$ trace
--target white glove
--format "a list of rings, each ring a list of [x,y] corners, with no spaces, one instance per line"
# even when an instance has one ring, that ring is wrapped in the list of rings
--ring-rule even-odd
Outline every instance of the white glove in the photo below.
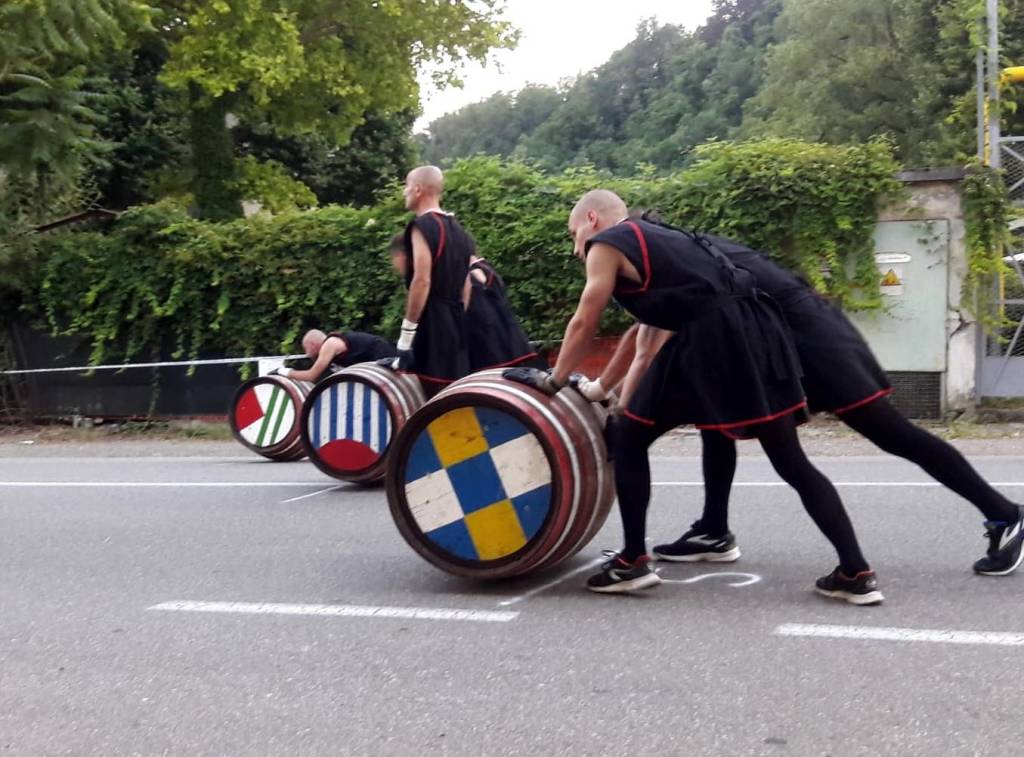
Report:
[[[576,385],[577,390],[588,400],[594,402],[599,402],[608,399],[610,394],[602,385],[599,379],[591,380],[585,377],[581,377]]]
[[[418,325],[419,324],[403,318],[399,340],[396,345],[397,352],[410,352],[412,348]]]
[[[270,375],[275,375],[280,376],[285,378],[289,378],[294,370],[282,366],[270,372]]]

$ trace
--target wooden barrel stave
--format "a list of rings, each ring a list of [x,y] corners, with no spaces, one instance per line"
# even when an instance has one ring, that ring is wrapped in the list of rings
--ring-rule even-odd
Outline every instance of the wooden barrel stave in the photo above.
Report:
[[[521,575],[554,566],[582,548],[603,524],[610,507],[611,477],[602,431],[604,419],[599,411],[571,389],[553,398],[501,378],[499,369],[471,375],[451,385],[429,402],[398,435],[388,468],[388,497],[392,515],[404,539],[425,559],[440,568],[456,575],[489,580]],[[463,501],[477,495],[464,488],[463,475],[456,467],[493,455],[502,459],[493,465],[500,481],[511,470],[517,477],[502,446],[490,446],[491,410],[520,422],[523,431],[533,435],[533,443],[513,440],[536,457],[538,448],[543,451],[543,461],[533,459],[538,483],[550,479],[547,511],[543,522],[520,549],[507,553],[487,554],[477,541],[478,531],[471,532],[476,552],[471,549],[448,544],[438,535],[450,529],[472,531],[469,521],[485,511],[496,511],[507,503],[501,502],[476,510],[477,504]],[[444,476],[420,465],[421,450],[432,444],[439,464],[441,460],[440,448],[448,445],[441,431],[469,412],[476,416],[464,421],[475,430],[464,434],[467,449],[477,445],[480,437],[486,437],[483,448],[465,461],[460,459],[461,452],[447,453],[454,463],[444,462]],[[422,491],[430,492],[433,480],[447,481],[452,490],[424,497]],[[513,523],[508,528],[520,536],[509,540],[511,550],[528,530]],[[436,512],[447,508],[447,517],[457,518],[448,525]],[[522,515],[515,497],[509,497],[517,514]],[[450,509],[453,498],[464,515]],[[546,473],[539,469],[546,462]]]
[[[317,384],[305,405],[300,425],[300,442],[304,453],[324,473],[340,480],[360,484],[380,482],[386,470],[387,454],[395,434],[425,401],[422,388],[414,376],[394,372],[371,362],[358,364],[334,373]],[[365,425],[357,430],[354,424],[357,416],[370,426],[370,439],[365,439]],[[361,400],[355,397],[355,391],[360,392]],[[340,396],[342,391],[347,392],[344,400]],[[363,412],[367,407],[371,408],[369,414]]]
[[[269,375],[247,380],[236,391],[228,410],[229,424],[235,438],[245,447],[269,459],[280,462],[300,459],[304,456],[299,433],[299,424],[303,405],[312,387],[309,382],[300,382],[274,375]]]

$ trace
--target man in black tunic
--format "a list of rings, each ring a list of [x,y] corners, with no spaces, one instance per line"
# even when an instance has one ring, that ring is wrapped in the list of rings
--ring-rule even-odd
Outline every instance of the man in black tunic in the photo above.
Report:
[[[470,275],[471,292],[467,315],[468,348],[471,372],[494,368],[527,365],[544,368],[543,361],[532,347],[510,305],[503,279],[486,259],[472,253],[470,260]]]
[[[310,368],[304,370],[281,368],[274,371],[279,375],[298,381],[317,381],[334,367],[346,367],[360,363],[374,361],[389,357],[393,358],[398,354],[393,344],[379,337],[368,333],[347,331],[326,333],[318,329],[312,329],[305,334],[302,340],[303,350],[307,357],[314,361]]]
[[[724,253],[732,263],[754,275],[758,287],[778,302],[789,324],[804,373],[803,382],[811,412],[830,412],[885,451],[916,463],[935,479],[973,504],[983,514],[990,545],[986,556],[974,563],[974,570],[981,575],[1000,576],[1012,574],[1024,559],[1024,508],[1012,502],[986,482],[955,447],[909,422],[887,399],[892,392],[887,377],[860,333],[839,308],[823,299],[806,281],[773,262],[767,255],[729,239],[711,235],[701,237]],[[728,501],[736,464],[735,441],[720,433],[702,431],[705,502],[703,514],[678,541],[653,547],[657,559],[681,562],[709,561],[732,562],[741,555],[728,525]],[[603,384],[615,380],[610,376],[602,382],[585,384],[582,392],[592,400],[603,399]],[[653,357],[648,349],[637,361],[642,364]]]
[[[642,377],[624,413],[611,429],[616,482],[626,546],[587,581],[590,590],[612,594],[655,586],[661,581],[650,568],[646,545],[646,512],[650,496],[649,446],[666,431],[686,423],[736,437],[757,438],[780,476],[797,490],[808,513],[837,550],[840,566],[817,582],[819,592],[857,604],[875,604],[882,601],[875,576],[861,552],[850,521],[832,484],[810,464],[800,446],[796,429],[806,409],[798,360],[780,313],[756,294],[752,275],[731,264],[725,256],[692,236],[642,221],[628,221],[625,203],[611,191],[599,190],[585,194],[570,215],[569,227],[577,256],[586,260],[587,281],[576,312],[568,326],[557,364],[551,373],[511,369],[505,375],[552,394],[560,389],[588,352],[602,312],[612,296],[645,326],[674,332]]]
[[[472,239],[452,215],[441,210],[440,203],[443,187],[443,174],[436,166],[420,166],[407,175],[404,192],[406,207],[416,214],[405,230],[405,281],[408,289],[405,314],[397,347],[398,355],[394,360],[380,362],[394,369],[414,373],[419,379],[429,397],[469,372],[465,316],[465,310],[469,297],[469,259],[473,246]]]

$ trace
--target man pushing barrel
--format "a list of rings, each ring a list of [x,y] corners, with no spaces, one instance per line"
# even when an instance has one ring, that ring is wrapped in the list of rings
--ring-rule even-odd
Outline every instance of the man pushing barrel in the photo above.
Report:
[[[364,362],[375,361],[389,357],[394,358],[397,354],[396,348],[389,342],[372,334],[351,331],[326,333],[318,329],[311,329],[302,338],[302,348],[307,357],[314,361],[311,367],[305,370],[280,368],[272,372],[293,380],[316,382],[334,367],[346,367]]]
[[[993,488],[954,447],[907,420],[887,399],[892,391],[885,373],[862,336],[840,309],[823,299],[805,280],[773,262],[767,255],[729,239],[709,235],[704,238],[724,253],[731,263],[755,276],[757,287],[770,295],[783,311],[804,371],[803,382],[811,412],[829,412],[885,451],[915,463],[936,480],[974,505],[984,518],[989,545],[987,554],[975,562],[974,570],[981,575],[1002,576],[1015,572],[1024,560],[1024,509]],[[736,462],[735,441],[720,433],[704,431],[702,435],[705,500],[703,515],[676,542],[654,546],[653,553],[657,559],[680,562],[733,561],[741,555],[728,525],[728,503]],[[637,344],[631,374],[641,374],[670,334],[647,334],[643,344]],[[581,390],[591,400],[604,399],[604,384],[615,381],[621,370],[606,370],[602,381],[584,383]],[[634,382],[627,379],[624,401]],[[647,214],[642,218],[661,223]]]
[[[645,537],[650,488],[649,446],[666,431],[686,423],[735,437],[758,439],[777,472],[799,492],[805,508],[838,552],[840,566],[817,582],[820,592],[858,604],[874,604],[883,599],[835,488],[808,460],[799,443],[796,428],[806,410],[799,363],[781,314],[758,295],[752,275],[730,263],[725,255],[696,236],[642,221],[630,221],[624,201],[611,191],[595,190],[584,195],[570,214],[569,227],[577,256],[586,262],[586,284],[573,319],[568,324],[556,367],[550,372],[509,369],[505,375],[553,395],[588,354],[602,311],[612,296],[644,326],[674,332],[645,371],[625,411],[612,428],[616,485],[625,536],[625,547],[588,580],[588,589],[617,594],[660,584],[660,578],[650,569]]]

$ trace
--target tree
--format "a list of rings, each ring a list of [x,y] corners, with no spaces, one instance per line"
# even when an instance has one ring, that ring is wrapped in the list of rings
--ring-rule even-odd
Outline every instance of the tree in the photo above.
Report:
[[[71,187],[80,174],[83,163],[99,161],[111,145],[96,137],[96,128],[101,119],[95,109],[100,98],[86,67],[104,58],[113,49],[123,48],[134,32],[148,27],[150,8],[134,0],[13,0],[0,5],[0,170],[35,187],[38,202],[45,207],[47,194]]]
[[[559,88],[535,87],[511,94],[500,94],[434,121],[419,139],[425,156],[440,163],[480,152],[531,159],[550,169],[588,163],[623,174],[631,174],[639,163],[649,163],[664,171],[687,165],[693,147],[710,138],[727,138],[734,135],[742,123],[744,105],[757,91],[763,79],[763,60],[768,47],[775,41],[774,22],[781,9],[781,0],[716,0],[713,13],[705,25],[692,34],[674,25],[660,26],[652,19],[639,24],[634,40],[598,68]]]
[[[363,124],[356,128],[347,144],[342,146],[328,136],[319,134],[283,135],[277,133],[267,124],[241,124],[234,130],[238,152],[267,161],[276,161],[285,167],[292,177],[302,182],[314,192],[320,204],[346,204],[365,206],[373,204],[383,190],[412,167],[416,157],[409,135],[415,118],[413,111],[389,114],[367,113]]]
[[[854,4],[839,0],[787,0],[780,22],[785,40],[770,52],[766,85],[749,107],[747,129],[750,134],[775,134],[835,143],[860,142],[885,133],[894,140],[903,163],[920,164],[961,161],[974,152],[974,51],[984,36],[978,33],[979,15],[985,8],[972,0],[861,0]],[[1004,2],[1003,54],[1009,60],[1024,55],[1022,0]]]
[[[455,64],[464,59],[484,60],[493,47],[513,45],[516,35],[499,17],[499,0],[451,3],[441,0],[215,0],[183,0],[164,4],[173,11],[165,29],[171,38],[170,59],[161,76],[170,85],[188,93],[191,113],[190,137],[194,167],[193,191],[202,214],[215,219],[239,215],[238,196],[230,188],[234,183],[233,143],[227,121],[232,114],[250,122],[265,121],[281,134],[301,134],[316,130],[343,145],[370,111],[386,114],[407,110],[417,104],[416,70],[427,63],[435,67],[434,78],[440,83],[455,82]]]

